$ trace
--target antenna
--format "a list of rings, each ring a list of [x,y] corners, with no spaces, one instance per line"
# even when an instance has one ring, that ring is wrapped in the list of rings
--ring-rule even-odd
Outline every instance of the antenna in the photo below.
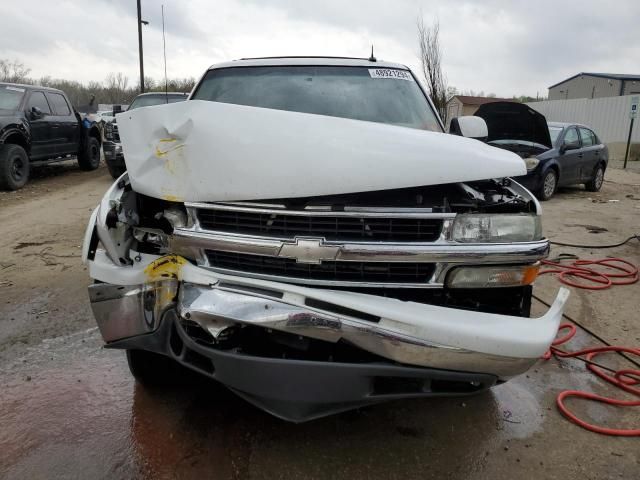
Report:
[[[375,56],[374,55],[374,47],[372,43],[371,50],[371,54],[368,60],[368,61],[373,62],[377,62],[377,60]]]
[[[162,3],[161,7],[162,15],[162,23],[163,45],[164,64],[165,82],[165,100],[168,105],[168,84],[167,75],[166,52],[165,30],[164,13],[164,6]]]

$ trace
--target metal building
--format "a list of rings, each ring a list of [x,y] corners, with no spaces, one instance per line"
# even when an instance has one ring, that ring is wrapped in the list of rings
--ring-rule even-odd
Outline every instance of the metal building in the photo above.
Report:
[[[589,98],[597,98],[621,96],[640,93],[640,75],[600,73],[593,73],[581,72],[549,87],[548,100],[559,100]]]
[[[489,103],[507,101],[513,102],[518,100],[493,97],[467,96],[468,95],[454,95],[446,102],[446,130],[449,130],[451,119],[456,117],[473,115],[482,104]]]

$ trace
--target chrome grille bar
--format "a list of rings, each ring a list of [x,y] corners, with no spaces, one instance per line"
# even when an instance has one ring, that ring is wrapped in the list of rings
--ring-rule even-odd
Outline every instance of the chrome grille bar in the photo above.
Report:
[[[284,208],[264,207],[251,207],[241,206],[237,204],[215,203],[207,203],[187,202],[184,206],[194,209],[212,210],[233,211],[249,213],[278,214],[282,214],[304,216],[327,216],[327,215],[339,217],[384,217],[407,218],[451,219],[455,218],[456,213],[434,213],[429,209],[421,208],[411,209],[403,208],[399,209],[393,208],[385,208],[377,207],[365,210],[358,208],[333,211],[313,209],[297,210],[289,210]]]
[[[175,229],[170,239],[171,252],[198,259],[200,265],[222,273],[293,283],[330,286],[369,286],[403,288],[442,288],[449,271],[459,265],[496,264],[530,264],[546,257],[549,249],[548,241],[496,244],[462,244],[449,240],[456,213],[432,213],[430,209],[380,208],[331,211],[319,209],[303,210],[292,210],[272,205],[236,202],[232,203],[186,203],[190,227]],[[313,230],[311,234],[298,235],[279,230],[275,236],[261,230],[255,233],[213,230],[207,227],[206,216],[217,212],[230,212],[241,215],[290,216],[303,224],[331,217],[349,222],[360,219],[374,222],[381,218],[396,221],[433,220],[439,222],[438,234],[431,237],[432,241],[380,240],[366,238],[338,239],[329,235],[322,235],[322,230]],[[413,278],[388,277],[372,274],[381,268],[388,272],[401,272],[403,268],[421,273]],[[354,274],[359,268],[362,273],[359,277]]]

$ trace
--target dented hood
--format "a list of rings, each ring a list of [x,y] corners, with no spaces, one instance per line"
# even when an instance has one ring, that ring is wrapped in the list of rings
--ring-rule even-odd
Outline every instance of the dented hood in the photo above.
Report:
[[[515,154],[463,137],[377,123],[318,115],[195,100],[185,102],[138,109],[117,115],[119,130],[132,187],[138,192],[158,198],[175,201],[225,201],[299,197],[371,191],[522,175],[526,173],[524,162]]]

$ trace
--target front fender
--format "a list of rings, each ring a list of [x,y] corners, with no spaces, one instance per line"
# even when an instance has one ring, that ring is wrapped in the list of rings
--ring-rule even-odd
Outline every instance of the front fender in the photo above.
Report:
[[[31,138],[30,127],[28,123],[22,120],[15,120],[10,123],[8,123],[1,128],[0,129],[0,143],[5,143],[6,139],[13,135],[19,135],[23,140],[27,151],[30,151],[31,142]]]
[[[560,163],[557,158],[558,157],[554,157],[546,160],[541,160],[540,171],[540,175],[544,175],[545,172],[550,168],[554,168],[557,170],[559,179],[563,176],[563,169]]]

